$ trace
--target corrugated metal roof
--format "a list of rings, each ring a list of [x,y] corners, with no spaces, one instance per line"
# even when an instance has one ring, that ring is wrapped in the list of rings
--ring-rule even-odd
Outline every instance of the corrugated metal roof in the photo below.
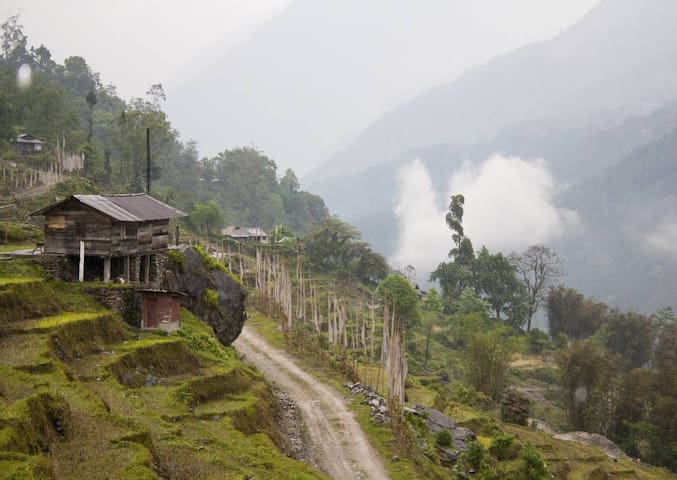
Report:
[[[74,195],[70,198],[74,198],[82,203],[116,220],[126,222],[139,222],[184,217],[188,215],[185,213],[160,201],[145,193],[137,194],[95,195]],[[64,203],[68,200],[50,206],[33,214],[34,215],[41,215],[58,205]]]
[[[261,229],[257,227],[249,227],[229,226],[221,230],[223,235],[237,238],[260,237],[267,237],[266,232]]]
[[[158,200],[147,194],[140,194],[98,195],[74,195],[74,197],[83,203],[117,220],[122,221],[134,222],[156,220],[183,217],[188,216],[185,213]]]

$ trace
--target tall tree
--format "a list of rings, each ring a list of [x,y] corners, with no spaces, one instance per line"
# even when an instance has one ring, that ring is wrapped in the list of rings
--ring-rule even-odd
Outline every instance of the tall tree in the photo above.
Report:
[[[449,209],[445,219],[447,225],[452,231],[452,239],[454,246],[449,252],[450,262],[443,262],[430,274],[430,279],[439,283],[442,290],[443,297],[448,308],[454,298],[458,297],[465,288],[475,285],[475,256],[473,246],[469,238],[465,236],[462,223],[464,210],[464,196],[460,194],[450,196]]]
[[[562,276],[563,272],[558,254],[543,244],[537,244],[529,247],[522,253],[513,253],[509,258],[511,262],[515,267],[526,289],[526,301],[527,311],[526,315],[527,325],[526,331],[531,330],[531,325],[533,317],[540,307],[547,294],[547,288],[555,281]]]

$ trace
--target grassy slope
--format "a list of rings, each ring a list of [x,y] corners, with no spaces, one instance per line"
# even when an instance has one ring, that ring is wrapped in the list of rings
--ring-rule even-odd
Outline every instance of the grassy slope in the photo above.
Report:
[[[606,478],[620,478],[650,480],[659,480],[676,478],[667,470],[634,463],[629,460],[613,461],[598,449],[575,443],[556,440],[547,434],[530,428],[501,422],[494,414],[447,398],[441,402],[438,396],[438,385],[427,376],[412,376],[408,382],[407,395],[410,403],[419,403],[444,409],[446,413],[462,425],[472,429],[477,433],[479,442],[487,449],[496,437],[507,434],[514,436],[517,443],[523,446],[532,445],[545,460],[551,473],[558,479],[575,480]],[[444,474],[441,467],[428,459],[418,450],[409,448],[395,441],[388,427],[375,425],[370,421],[368,407],[359,403],[356,396],[352,406],[360,423],[374,445],[386,460],[386,465],[393,479],[409,479],[448,478],[449,473]],[[346,378],[327,366],[330,362],[319,363],[315,353],[301,352],[289,347],[290,352],[296,356],[306,368],[320,378],[340,388]],[[264,336],[277,348],[286,348],[285,341],[275,321],[256,311],[250,311],[248,325]],[[530,358],[513,368],[513,375],[523,380],[525,385],[532,385],[535,377],[548,379],[547,363],[542,364]],[[461,357],[449,359],[449,350],[434,342],[431,362],[458,366],[463,361]],[[376,366],[362,366],[359,372],[361,379],[378,377]],[[517,467],[517,460],[505,461],[501,464],[489,456],[489,461],[501,468]],[[541,384],[545,390],[553,385],[543,380]],[[395,455],[400,457],[399,462],[388,461]],[[428,439],[430,449],[433,439]]]
[[[0,263],[0,418],[0,478],[123,478],[305,479],[326,478],[303,464],[285,457],[275,446],[271,392],[258,373],[242,364],[232,348],[219,345],[210,328],[186,311],[182,311],[182,331],[172,335],[135,331],[80,292],[75,285],[43,280],[41,273],[18,261]]]

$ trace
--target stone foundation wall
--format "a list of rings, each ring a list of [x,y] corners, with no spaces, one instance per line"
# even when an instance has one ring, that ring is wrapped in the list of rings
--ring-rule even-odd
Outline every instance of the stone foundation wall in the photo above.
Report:
[[[132,286],[104,287],[98,286],[85,287],[86,293],[93,297],[107,308],[119,314],[129,325],[139,328],[141,317],[141,295]]]

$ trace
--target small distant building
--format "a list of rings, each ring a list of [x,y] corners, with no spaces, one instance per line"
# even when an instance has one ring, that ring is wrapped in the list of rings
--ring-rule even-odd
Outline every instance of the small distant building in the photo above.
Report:
[[[23,133],[18,135],[13,143],[14,147],[18,153],[27,155],[40,153],[43,150],[44,142],[31,135],[27,133]]]
[[[159,255],[166,252],[169,242],[169,219],[185,217],[185,213],[158,200],[147,194],[119,194],[115,195],[75,195],[32,214],[45,216],[43,253],[66,256],[71,265],[76,265],[81,279],[109,281],[115,279],[129,283],[145,285],[158,281],[161,267],[158,261]]]
[[[265,231],[257,227],[228,226],[221,231],[222,235],[229,238],[242,242],[253,242],[266,243],[268,240],[268,236]]]
[[[141,298],[141,320],[140,325],[141,329],[157,329],[169,332],[177,331],[180,327],[179,321],[180,315],[180,293],[162,290],[140,290]]]

